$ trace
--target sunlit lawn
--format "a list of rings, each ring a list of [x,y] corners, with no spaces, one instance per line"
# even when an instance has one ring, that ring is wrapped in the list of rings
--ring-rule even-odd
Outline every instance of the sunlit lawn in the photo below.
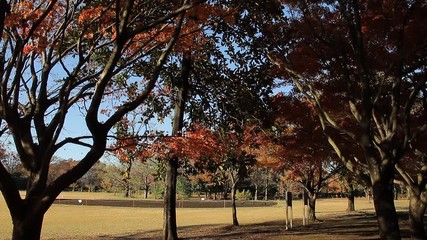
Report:
[[[58,205],[54,204],[46,214],[43,226],[42,235],[42,239],[79,239],[90,236],[123,235],[141,231],[160,230],[163,223],[162,218],[163,210],[160,208],[139,208],[92,206],[78,205]],[[201,225],[220,224],[231,224],[231,210],[228,208],[189,209],[183,208],[177,208],[177,217],[178,227]],[[259,223],[273,221],[285,221],[285,209],[283,201],[277,205],[268,207],[238,208],[238,218],[241,225]],[[326,199],[318,201],[317,210],[319,219],[328,214],[339,212],[344,212],[346,208],[346,199]],[[10,239],[12,227],[11,220],[3,199],[1,197],[0,204],[0,216],[2,220],[0,226],[0,239]],[[120,197],[104,193],[67,193],[60,194],[60,198],[93,199],[122,199]],[[373,204],[364,199],[356,199],[356,210],[373,211]],[[294,201],[293,205],[293,216],[298,219],[302,218],[302,201]],[[403,209],[407,208],[407,200],[400,200],[395,202],[398,209]]]

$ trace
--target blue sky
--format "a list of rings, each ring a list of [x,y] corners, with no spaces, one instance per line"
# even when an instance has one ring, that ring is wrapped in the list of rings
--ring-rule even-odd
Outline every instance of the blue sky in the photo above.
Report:
[[[86,126],[84,113],[79,111],[76,106],[67,112],[67,118],[61,135],[63,139],[69,137],[89,136],[89,131]],[[68,159],[79,160],[84,157],[86,153],[89,149],[85,147],[74,144],[67,144],[62,148],[57,151],[55,155],[63,159]],[[159,123],[154,120],[150,124],[152,128],[155,128],[159,130],[166,131],[168,134],[171,130],[171,120],[168,116],[163,123]]]

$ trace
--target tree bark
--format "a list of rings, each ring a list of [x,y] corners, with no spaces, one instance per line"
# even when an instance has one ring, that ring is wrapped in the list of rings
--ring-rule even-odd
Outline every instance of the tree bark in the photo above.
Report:
[[[373,183],[373,195],[374,205],[377,216],[377,222],[378,220],[380,239],[388,239],[392,240],[401,239],[399,226],[398,223],[398,219],[394,203],[394,199],[393,186],[392,179],[387,179],[384,177]]]
[[[349,212],[354,212],[355,210],[355,200],[354,187],[352,183],[349,183],[348,188],[348,194],[347,196],[348,202],[346,211]]]
[[[369,187],[365,187],[364,190],[366,198],[370,204],[372,197],[372,189]]]
[[[265,182],[265,193],[264,200],[267,201],[268,199],[268,179],[269,181],[268,177],[269,179],[269,175],[267,172],[266,176],[267,174]]]
[[[409,221],[411,236],[412,239],[419,239],[419,240],[423,239],[427,239],[426,233],[425,230],[424,217],[426,210],[426,205],[422,200],[420,197],[415,194],[412,193],[410,198],[409,207]]]
[[[122,179],[124,183],[125,187],[125,191],[124,196],[125,198],[129,198],[131,195],[131,187],[130,182],[131,176],[132,162],[130,159],[129,162],[126,163],[126,168],[123,174],[123,178]]]
[[[163,240],[173,240],[178,239],[176,221],[176,189],[178,169],[178,157],[173,157],[168,160],[166,170],[166,187],[164,203],[164,217]],[[177,97],[174,108],[174,113],[172,129],[172,136],[182,136],[182,131],[184,124],[185,105],[188,96],[190,71],[191,69],[191,57],[189,54],[185,54],[182,61],[181,76],[180,81],[174,86],[178,89]]]
[[[12,217],[13,221],[13,225],[12,240],[39,240],[41,236],[41,232],[44,215],[45,212],[40,212],[40,210],[36,210],[26,209],[28,211],[23,211],[18,214],[14,214]]]
[[[317,220],[316,213],[316,207],[317,193],[310,193],[309,191],[308,196],[308,217],[309,221],[313,222]]]
[[[173,240],[178,239],[177,233],[176,216],[176,183],[177,179],[178,159],[174,158],[167,161],[166,172],[166,188],[164,200],[164,216],[163,239],[166,240]]]
[[[233,224],[234,226],[238,226],[239,224],[237,217],[236,199],[236,192],[237,190],[235,184],[233,184],[231,193],[232,209],[232,216]]]
[[[145,194],[145,199],[148,199],[148,195],[150,186],[149,187],[148,180],[148,176],[145,176],[145,190],[144,188]]]

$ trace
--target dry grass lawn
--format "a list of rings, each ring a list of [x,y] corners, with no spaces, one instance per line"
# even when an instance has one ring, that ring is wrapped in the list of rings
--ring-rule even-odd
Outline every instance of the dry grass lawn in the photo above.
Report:
[[[62,205],[54,204],[46,214],[42,232],[42,239],[155,239],[159,237],[163,222],[162,218],[163,210],[159,208],[141,208],[69,205]],[[286,239],[314,239],[312,235],[310,238],[298,238],[298,229],[301,229],[302,207],[301,201],[295,201],[293,209],[295,232],[285,231],[285,208],[282,201],[277,205],[268,207],[238,208],[238,218],[241,226],[237,228],[231,226],[231,210],[227,208],[193,209],[177,208],[177,220],[180,231],[179,235],[185,238],[194,239],[232,239],[236,238],[273,239],[282,239],[280,235],[288,235]],[[338,216],[349,216],[345,213],[346,199],[319,199],[317,207],[317,218],[328,220]],[[0,216],[2,220],[0,227],[0,239],[10,239],[12,226],[10,217],[2,197],[0,203]],[[103,193],[64,193],[59,197],[64,198],[87,199],[121,199],[119,197]],[[356,199],[356,208],[359,213],[373,213],[373,204],[364,199]],[[400,200],[395,202],[398,210],[407,209],[407,200]],[[325,234],[315,237],[321,239],[337,239]],[[313,224],[312,226],[306,226],[304,232],[317,225]],[[373,220],[373,228],[376,229],[376,224]],[[330,230],[332,234],[335,230]]]

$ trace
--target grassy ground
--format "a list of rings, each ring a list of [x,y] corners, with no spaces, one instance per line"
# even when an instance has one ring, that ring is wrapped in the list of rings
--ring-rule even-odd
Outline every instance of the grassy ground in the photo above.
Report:
[[[361,231],[373,231],[371,235],[376,236],[376,223],[373,217],[373,204],[364,199],[356,199],[357,214],[349,215],[345,213],[346,199],[319,199],[317,207],[317,216],[327,221],[303,227],[301,223],[302,213],[302,204],[300,200],[293,203],[294,229],[285,232],[285,209],[283,201],[274,206],[247,208],[238,208],[238,217],[241,227],[231,227],[231,210],[227,208],[201,209],[177,208],[177,221],[181,237],[189,239],[232,239],[239,238],[268,239],[281,239],[287,235],[286,239],[334,239],[338,236],[345,236],[349,239],[348,233],[339,232],[350,227],[344,226],[340,229],[333,229],[325,230],[331,222],[335,225],[342,224],[345,217],[349,224],[357,224],[361,221],[370,228]],[[54,204],[46,214],[42,232],[42,239],[155,239],[160,237],[163,222],[162,218],[163,210],[158,208],[107,207],[103,206],[68,205]],[[2,221],[0,225],[0,239],[10,239],[12,226],[9,214],[1,197],[0,204],[0,217]],[[121,199],[121,197],[103,193],[64,193],[59,197],[81,199],[84,205],[84,199]],[[407,201],[400,200],[395,202],[398,210],[403,210],[407,208]],[[308,231],[317,236],[309,235]],[[320,231],[320,226],[325,232]]]

